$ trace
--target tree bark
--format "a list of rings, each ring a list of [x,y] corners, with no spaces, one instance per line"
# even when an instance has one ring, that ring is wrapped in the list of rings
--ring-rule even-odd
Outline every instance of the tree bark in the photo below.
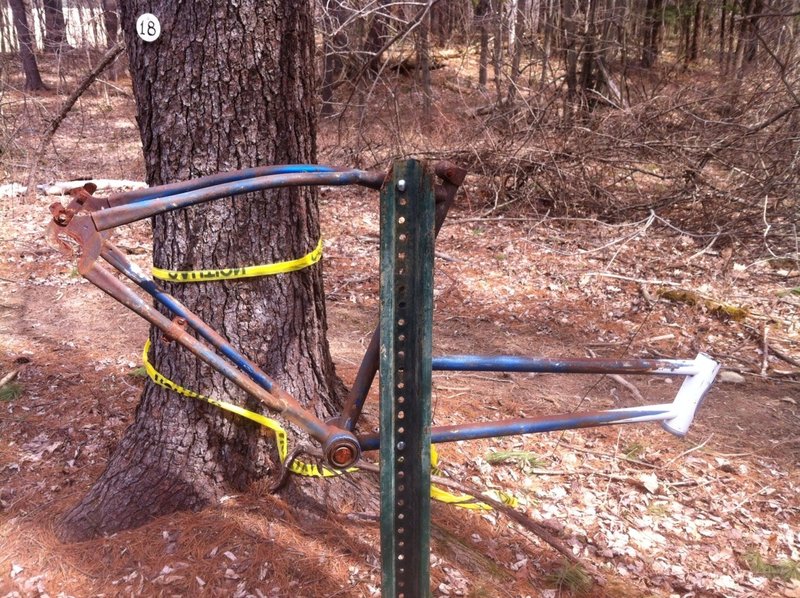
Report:
[[[430,57],[430,29],[431,15],[429,11],[427,14],[423,16],[417,31],[416,41],[417,43],[417,77],[422,89],[422,119],[425,124],[430,123],[432,116],[432,99]]]
[[[231,169],[267,164],[315,162],[314,29],[308,0],[244,0],[234,3],[131,0],[121,4],[121,20],[126,36],[148,184],[156,185]],[[79,540],[139,525],[154,517],[178,510],[197,509],[270,473],[274,467],[273,437],[257,427],[198,400],[186,398],[147,383],[132,423],[98,480],[81,502],[66,514],[59,529],[62,539]],[[338,404],[341,387],[333,367],[325,334],[327,326],[320,264],[292,273],[240,281],[164,285],[175,295],[275,378],[278,384],[323,418]],[[301,256],[313,249],[321,234],[315,193],[311,188],[297,188],[255,193],[153,218],[155,266],[172,269],[219,268],[276,262]],[[257,403],[176,344],[165,344],[159,331],[152,330],[151,361],[164,376],[192,390],[262,411]],[[137,16],[150,11],[161,19],[162,37],[147,44],[133,34]]]
[[[588,0],[588,6],[584,36],[582,54],[582,61],[580,77],[580,82],[581,92],[584,96],[584,98],[588,98],[588,92],[596,89],[596,79],[594,71],[597,48],[597,33],[596,20],[597,0]],[[594,99],[590,101],[593,103]]]
[[[119,39],[119,25],[118,4],[118,0],[102,0],[103,20],[106,37],[106,43],[109,48],[114,46]]]
[[[663,22],[662,8],[663,6],[663,0],[646,0],[645,17],[645,22],[643,30],[643,36],[641,65],[646,68],[654,66],[660,54],[660,45]]]
[[[721,67],[725,64],[725,55],[726,23],[726,18],[727,10],[726,3],[722,1],[720,12],[719,41],[719,63]]]
[[[502,55],[503,37],[503,21],[502,4],[501,0],[492,0],[492,10],[495,21],[494,20],[495,29],[494,33],[492,63],[496,98],[496,102],[499,106],[502,100],[502,77],[503,59]]]
[[[525,20],[526,0],[517,0],[516,7],[516,14],[510,17],[511,19],[515,18],[515,36],[508,95],[507,93],[506,105],[510,107],[515,103],[518,90],[517,88],[519,80],[521,60],[523,51],[523,39],[525,32]]]
[[[52,52],[58,52],[66,41],[66,27],[62,2],[61,0],[43,0],[45,20],[45,37],[44,44],[45,50]]]
[[[7,14],[5,10],[0,10],[0,54],[14,53],[12,48],[13,42],[12,40],[13,36],[9,30],[14,26],[9,24],[7,18]]]
[[[478,23],[480,35],[479,72],[479,86],[481,90],[485,90],[487,85],[488,53],[489,55],[489,35],[488,24],[490,19],[491,9],[491,5],[490,0],[479,0],[475,10],[475,16]]]
[[[544,10],[544,15],[541,21],[543,32],[542,68],[540,78],[540,87],[544,88],[547,75],[550,68],[550,59],[553,35],[553,32],[556,26],[555,21],[555,13],[554,8],[555,0],[546,0],[543,2]]]
[[[348,45],[347,35],[342,26],[347,18],[347,12],[341,3],[335,0],[325,0],[322,10],[323,32],[323,80],[321,90],[321,97],[322,101],[321,112],[322,117],[332,115],[334,111],[333,98],[333,93],[337,78],[342,75],[344,68],[344,63],[342,59],[342,53],[347,51]]]
[[[25,82],[24,89],[27,91],[34,91],[46,89],[40,75],[34,52],[31,32],[28,25],[28,20],[24,0],[9,0],[14,22],[14,26],[16,31],[20,57],[22,64],[25,77]]]
[[[575,98],[577,90],[577,65],[578,59],[577,36],[577,21],[578,5],[577,0],[562,0],[562,23],[561,28],[564,47],[564,60],[566,73],[565,77],[567,85],[567,98],[569,102]]]
[[[704,18],[704,4],[701,0],[697,0],[694,4],[694,20],[690,48],[688,56],[689,61],[696,62],[698,58],[699,52],[700,41],[702,37]]]
[[[369,71],[376,75],[379,70],[380,66],[380,57],[378,53],[389,37],[388,21],[389,0],[379,0],[379,8],[372,17],[364,46],[364,53],[368,57],[367,62]]]

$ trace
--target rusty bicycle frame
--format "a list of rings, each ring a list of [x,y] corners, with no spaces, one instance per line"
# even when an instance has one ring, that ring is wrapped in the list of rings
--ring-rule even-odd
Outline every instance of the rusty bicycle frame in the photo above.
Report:
[[[355,434],[355,429],[378,368],[380,328],[376,328],[340,416],[323,422],[278,386],[262,369],[132,263],[109,239],[111,229],[156,215],[223,198],[277,187],[357,185],[380,190],[389,176],[384,172],[343,169],[312,165],[285,165],[244,169],[156,187],[102,197],[92,195],[96,189],[91,183],[72,192],[69,205],[51,204],[52,228],[75,241],[82,250],[77,267],[82,276],[156,327],[260,402],[298,427],[321,445],[324,460],[337,470],[353,465],[364,451],[379,449],[379,434]],[[692,359],[560,359],[512,356],[449,355],[432,358],[432,370],[530,372],[576,374],[638,374],[685,377],[683,383],[672,403],[450,426],[433,426],[430,433],[432,443],[554,431],[585,427],[659,421],[667,431],[680,436],[685,435],[701,401],[711,385],[720,366],[703,353]],[[432,166],[439,183],[435,186],[435,234],[439,231],[467,172],[449,162],[438,162]],[[175,316],[171,320],[101,264],[102,259]]]

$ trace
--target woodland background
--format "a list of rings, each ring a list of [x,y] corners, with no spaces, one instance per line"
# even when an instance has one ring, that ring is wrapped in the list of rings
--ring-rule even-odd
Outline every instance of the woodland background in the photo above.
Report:
[[[567,562],[498,514],[473,515],[435,508],[433,576],[439,595],[800,596],[800,532],[797,498],[800,307],[800,184],[800,11],[795,0],[556,0],[317,3],[315,7],[320,126],[318,140],[320,163],[379,169],[401,155],[453,160],[471,171],[451,221],[443,228],[437,263],[437,341],[440,349],[464,353],[464,341],[499,352],[612,356],[690,356],[703,349],[725,366],[688,440],[676,440],[640,427],[443,447],[444,470],[455,478],[514,492],[528,516],[540,521],[569,546],[579,563]],[[0,591],[12,595],[180,594],[374,596],[378,583],[374,497],[355,498],[351,509],[306,522],[284,501],[258,488],[197,514],[177,514],[111,537],[65,546],[54,537],[54,522],[94,480],[131,417],[142,383],[137,360],[146,328],[76,278],[73,261],[53,253],[42,235],[57,182],[86,177],[141,182],[144,168],[114,1],[10,0],[0,6],[0,294],[0,374],[14,374],[0,390]],[[375,197],[355,191],[344,199],[327,191],[321,195],[326,262],[325,283],[338,373],[350,382],[373,323],[377,285]],[[518,376],[436,379],[437,416],[442,423],[571,410],[584,406],[622,406],[675,393],[651,380],[563,380]],[[120,244],[145,266],[150,261],[150,230],[144,225],[123,234]],[[110,55],[113,64],[87,80]]]

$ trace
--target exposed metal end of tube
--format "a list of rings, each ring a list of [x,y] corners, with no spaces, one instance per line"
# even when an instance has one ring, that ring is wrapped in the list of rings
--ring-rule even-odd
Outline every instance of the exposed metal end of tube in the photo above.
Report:
[[[662,427],[667,431],[677,436],[682,437],[686,435],[697,411],[713,382],[720,368],[720,364],[704,353],[699,353],[695,360],[698,373],[685,378],[683,383],[673,403],[674,416],[661,422]]]

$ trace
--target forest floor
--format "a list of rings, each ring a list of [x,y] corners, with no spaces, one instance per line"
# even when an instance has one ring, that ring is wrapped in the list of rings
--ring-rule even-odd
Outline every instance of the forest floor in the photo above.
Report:
[[[790,358],[800,359],[800,297],[786,291],[798,278],[791,265],[776,269],[754,251],[718,251],[657,223],[605,223],[592,219],[485,213],[478,200],[480,182],[469,178],[437,241],[434,354],[475,352],[584,357],[693,357],[702,350],[722,363],[723,372],[706,399],[687,438],[678,439],[651,424],[440,445],[441,468],[449,477],[515,495],[523,512],[543,524],[600,575],[594,582],[500,513],[433,504],[432,578],[436,596],[800,596],[800,475],[800,372],[773,354],[763,357],[765,326],[768,344]],[[177,513],[110,537],[62,545],[53,532],[60,516],[90,488],[133,416],[143,384],[140,357],[147,325],[77,275],[74,259],[55,253],[43,236],[54,197],[41,194],[29,201],[7,190],[0,203],[0,375],[19,372],[0,394],[0,596],[200,595],[239,596],[378,596],[380,587],[377,480],[371,497],[354,497],[352,507],[312,519],[260,485],[196,513]],[[458,423],[671,401],[680,382],[666,378],[435,373],[434,423]],[[377,317],[378,269],[377,193],[348,189],[322,189],[325,280],[332,351],[344,382],[351,383]],[[41,180],[56,181],[87,176],[143,180],[143,165],[129,82],[121,80],[86,95],[65,122],[43,161]],[[25,183],[31,149],[63,98],[55,92],[29,98],[7,95],[4,116],[17,114],[15,144],[5,158],[2,184]],[[143,268],[151,262],[148,223],[122,229],[114,239]],[[334,124],[323,122],[320,134],[321,162],[341,163]],[[376,420],[375,388],[366,421]],[[347,484],[341,478],[319,484]]]

